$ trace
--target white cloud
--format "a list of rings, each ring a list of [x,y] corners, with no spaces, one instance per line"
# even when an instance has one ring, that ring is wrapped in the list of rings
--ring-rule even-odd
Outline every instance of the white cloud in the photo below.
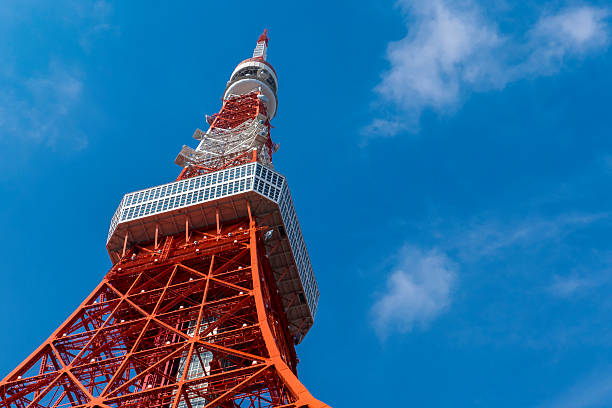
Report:
[[[608,10],[586,6],[563,10],[555,15],[545,16],[540,19],[533,31],[532,37],[541,39],[545,39],[553,43],[558,47],[564,50],[572,48],[578,51],[583,51],[593,46],[598,46],[605,45],[608,41],[607,25],[604,20],[608,15]],[[551,48],[548,43],[544,48]]]
[[[474,8],[462,10],[452,9],[441,0],[429,2],[408,2],[415,20],[408,25],[413,27],[405,38],[389,45],[387,55],[392,68],[383,75],[382,81],[375,90],[387,100],[393,102],[402,108],[419,111],[428,106],[439,108],[453,104],[457,101],[462,83],[472,83],[482,80],[494,70],[495,61],[491,52],[500,45],[502,41],[495,27],[491,26]]]
[[[380,138],[383,137],[392,137],[399,133],[407,130],[412,131],[416,130],[415,124],[402,121],[395,119],[386,119],[376,118],[364,129],[363,133],[366,135],[375,135]]]
[[[529,33],[529,40],[527,45],[528,55],[525,62],[517,66],[515,76],[519,77],[523,74],[533,73],[540,74],[550,74],[558,71],[565,59],[583,55],[594,50],[603,48],[608,45],[610,37],[609,28],[606,19],[610,13],[605,9],[583,6],[561,10],[558,14],[542,16]]]
[[[117,35],[119,32],[119,27],[111,23],[112,18],[114,11],[112,4],[104,0],[96,0],[93,4],[77,2],[75,9],[81,20],[86,23],[87,28],[82,30],[82,32],[79,43],[84,50],[88,52],[92,52],[93,44],[98,40],[104,38],[105,34],[112,34]]]
[[[554,217],[540,217],[534,216],[512,221],[507,220],[503,222],[490,217],[476,220],[437,232],[438,250],[424,251],[408,245],[399,252],[397,259],[386,280],[386,290],[382,293],[377,294],[377,299],[371,309],[371,315],[374,327],[382,338],[391,332],[407,332],[416,327],[424,327],[448,308],[452,301],[453,288],[456,286],[458,265],[446,254],[450,254],[468,270],[474,263],[493,258],[500,260],[509,249],[524,251],[527,256],[530,251],[536,251],[542,246],[561,247],[569,235],[609,218],[608,214],[603,214],[565,214]],[[591,277],[586,275],[582,278],[574,277],[555,277],[553,283],[545,289],[556,296],[566,297],[583,290],[603,283],[600,275]],[[428,224],[427,230],[436,230]]]
[[[29,78],[22,78],[14,74],[6,80],[12,84],[0,98],[0,141],[6,142],[18,139],[22,141],[41,143],[47,146],[55,146],[59,139],[69,142],[72,150],[78,150],[86,146],[86,139],[72,128],[69,135],[62,132],[72,127],[68,125],[81,99],[83,87],[81,76],[77,70],[62,66],[58,63],[52,63],[46,71]]]
[[[0,70],[0,143],[18,146],[22,143],[36,143],[46,147],[52,147],[69,151],[83,149],[87,144],[87,137],[76,123],[79,116],[79,110],[91,103],[84,104],[85,78],[79,62],[74,60],[73,54],[68,58],[55,48],[48,48],[48,54],[37,54],[36,61],[43,61],[37,66],[29,66],[27,54],[15,56],[11,48],[0,43],[0,59],[2,63]],[[70,38],[79,43],[85,51],[91,51],[95,41],[100,39],[104,33],[111,31],[117,33],[119,29],[111,24],[113,9],[111,4],[104,0],[88,1],[62,0],[49,5],[44,3],[10,2],[0,8],[0,37],[21,39],[22,34],[20,27],[37,27],[36,22],[44,15],[48,24],[39,30],[42,36],[49,27],[57,27],[71,33]]]
[[[391,331],[406,332],[412,330],[415,325],[425,325],[445,311],[451,302],[451,292],[456,280],[456,266],[446,255],[434,250],[426,252],[406,245],[400,252],[398,262],[393,271],[387,278],[386,289],[372,307],[371,314],[374,326],[382,339]]]
[[[463,261],[477,261],[484,257],[498,256],[503,251],[512,247],[519,247],[533,249],[541,245],[548,245],[560,242],[573,232],[580,229],[585,228],[599,221],[609,218],[608,214],[598,214],[563,214],[556,217],[548,217],[534,216],[512,221],[507,220],[501,221],[491,217],[473,220],[467,224],[459,226],[457,231],[453,233],[446,232],[439,235],[446,238],[443,242],[443,246],[448,250],[456,250]]]
[[[457,108],[469,92],[504,88],[507,83],[528,76],[551,74],[558,71],[566,59],[584,55],[594,50],[604,48],[609,43],[608,10],[587,6],[564,9],[555,14],[544,15],[525,33],[503,34],[493,19],[486,16],[474,0],[460,2],[448,0],[404,0],[399,3],[403,11],[408,14],[407,34],[403,39],[390,43],[387,50],[387,56],[390,66],[375,89],[382,103],[394,107],[398,113],[389,117],[376,119],[364,131],[370,136],[389,136],[403,131],[417,128],[420,115],[426,109],[444,112]],[[380,125],[386,121],[389,126],[383,131]]]
[[[548,291],[555,296],[563,298],[567,298],[599,285],[602,282],[598,282],[594,277],[589,278],[585,277],[569,276],[559,276],[554,276],[552,284],[549,286]]]
[[[608,407],[612,405],[612,373],[609,369],[604,371],[597,371],[592,373],[551,401],[547,403],[540,405],[539,408],[589,408]]]
[[[464,282],[463,288],[487,288],[487,302],[481,304],[475,314],[470,313],[470,324],[452,328],[459,341],[474,344],[518,344],[522,347],[560,349],[576,345],[610,345],[612,336],[609,330],[601,330],[601,322],[605,321],[609,307],[608,287],[612,281],[611,269],[612,253],[586,239],[609,229],[611,219],[608,213],[573,213],[554,216],[532,215],[514,219],[489,215],[450,225],[422,224],[421,229],[434,232],[435,245],[459,264]],[[584,310],[585,301],[589,302],[588,318],[563,319],[561,311]],[[460,309],[472,309],[473,305],[463,302]],[[469,294],[459,292],[456,298],[467,299]],[[526,306],[517,308],[517,303]]]

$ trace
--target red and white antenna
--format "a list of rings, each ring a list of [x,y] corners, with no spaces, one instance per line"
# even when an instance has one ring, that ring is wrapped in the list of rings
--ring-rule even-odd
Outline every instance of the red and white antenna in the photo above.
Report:
[[[272,155],[279,146],[272,142],[270,135],[270,121],[275,116],[277,108],[277,92],[278,84],[276,74],[270,63],[266,61],[268,38],[266,29],[259,37],[252,57],[240,62],[232,72],[223,95],[223,105],[221,111],[206,120],[210,127],[206,132],[198,129],[193,136],[200,142],[196,150],[184,145],[175,162],[186,169],[178,177],[185,178],[237,165],[253,158],[273,169]]]
[[[266,61],[267,53],[268,40],[267,33],[267,27],[261,35],[260,35],[253,53],[253,58],[260,58]]]

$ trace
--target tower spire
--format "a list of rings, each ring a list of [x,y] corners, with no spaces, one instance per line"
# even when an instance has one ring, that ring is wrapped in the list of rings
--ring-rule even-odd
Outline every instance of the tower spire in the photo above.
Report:
[[[231,74],[223,95],[223,105],[220,112],[212,116],[207,116],[207,123],[210,127],[207,131],[197,130],[193,137],[201,142],[195,150],[185,145],[174,162],[184,168],[178,179],[184,179],[234,166],[255,160],[273,169],[272,156],[278,147],[270,138],[270,122],[276,114],[278,81],[276,74],[271,64],[265,60],[268,40],[267,28],[259,37],[252,57],[240,62]]]
[[[260,58],[266,61],[268,44],[267,27],[259,37],[255,48],[253,54],[253,58]]]

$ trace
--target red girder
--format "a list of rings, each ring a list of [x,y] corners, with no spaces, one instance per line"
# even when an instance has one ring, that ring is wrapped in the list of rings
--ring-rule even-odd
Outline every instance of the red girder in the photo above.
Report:
[[[0,407],[134,407],[184,408],[221,407],[302,407],[321,408],[327,406],[312,397],[296,377],[296,355],[287,327],[287,320],[261,240],[261,229],[253,219],[235,222],[220,229],[200,230],[165,238],[159,250],[154,243],[130,248],[120,262],[114,265],[97,288],[45,343],[0,383]]]
[[[250,119],[254,119],[260,114],[266,115],[265,105],[259,98],[260,92],[253,92],[251,93],[230,98],[224,100],[222,107],[219,113],[213,115],[213,120],[210,126],[213,129],[233,129]],[[234,154],[219,159],[217,163],[214,167],[209,167],[197,165],[192,165],[181,172],[177,180],[185,179],[207,173],[217,171],[247,163],[252,162],[257,160],[257,152],[252,152],[248,151]],[[266,137],[265,148],[268,152],[270,158],[273,152],[273,144],[268,130]],[[266,126],[270,127],[269,121],[266,121]]]

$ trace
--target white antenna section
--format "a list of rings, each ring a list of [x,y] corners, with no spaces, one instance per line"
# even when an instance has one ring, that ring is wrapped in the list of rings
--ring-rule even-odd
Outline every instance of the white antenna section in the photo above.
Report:
[[[261,58],[266,61],[267,55],[267,48],[268,44],[267,29],[265,29],[263,33],[260,35],[253,53],[253,58]]]
[[[253,52],[253,57],[256,58],[258,57],[263,59],[266,60],[267,54],[267,46],[265,42],[258,42]]]
[[[265,123],[267,118],[263,115],[259,115],[255,118],[247,120],[233,129],[211,128],[206,132],[197,129],[193,137],[201,142],[195,150],[187,146],[183,147],[177,158],[175,163],[183,167],[194,164],[214,168],[222,165],[226,161],[240,154],[254,150],[258,151],[258,161],[273,169],[272,159],[269,154],[268,150],[265,146],[269,129]]]

